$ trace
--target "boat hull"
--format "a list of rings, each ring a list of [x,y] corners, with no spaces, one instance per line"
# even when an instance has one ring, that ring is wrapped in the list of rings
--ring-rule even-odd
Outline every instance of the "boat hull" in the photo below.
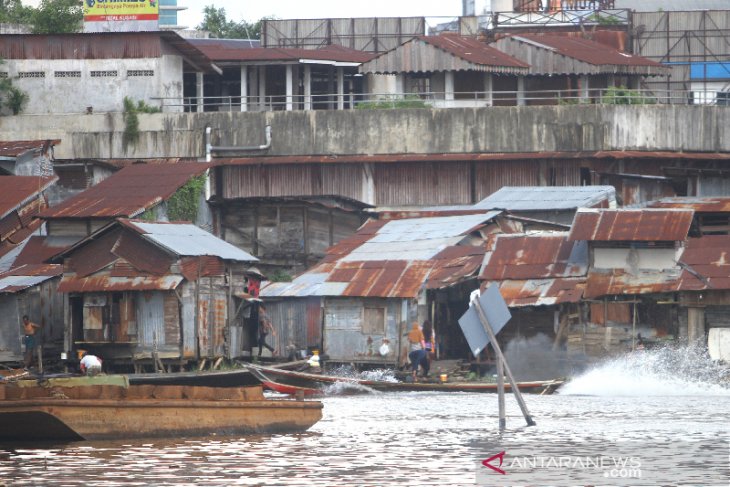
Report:
[[[153,385],[129,385],[126,376],[100,376],[92,378],[75,378],[49,379],[42,382],[26,380],[0,386],[0,442],[31,440],[86,440],[155,437],[205,436],[213,434],[229,435],[250,433],[303,432],[322,418],[322,403],[315,401],[274,400],[264,398],[261,386],[227,388],[187,386]]]
[[[461,392],[497,393],[497,383],[461,382],[434,383],[424,382],[396,382],[365,380],[313,374],[268,368],[259,366],[249,366],[250,370],[261,382],[264,386],[277,392],[294,395],[299,394],[310,396],[323,394],[328,386],[337,383],[352,384],[376,391],[406,391]],[[563,381],[535,381],[531,382],[519,382],[517,385],[521,392],[530,393],[552,393],[561,385]],[[505,391],[511,391],[510,383],[505,383]]]

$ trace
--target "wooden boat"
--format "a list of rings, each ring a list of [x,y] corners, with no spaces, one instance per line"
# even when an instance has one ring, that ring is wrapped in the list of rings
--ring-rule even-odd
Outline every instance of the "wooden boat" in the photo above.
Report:
[[[339,384],[352,386],[346,392],[369,391],[421,391],[444,392],[466,392],[497,393],[497,383],[469,382],[444,382],[446,383],[382,381],[323,375],[270,368],[256,365],[248,365],[249,369],[261,382],[267,388],[277,392],[293,395],[302,394],[308,396],[326,394],[328,386]],[[521,392],[530,393],[551,394],[564,382],[560,380],[546,381],[518,382],[517,385]],[[510,391],[511,387],[508,381],[505,385],[505,391]]]
[[[42,381],[20,380],[0,385],[0,442],[52,440],[56,441],[110,439],[145,437],[195,436],[217,434],[235,434],[304,431],[321,419],[322,403],[315,401],[277,400],[264,398],[261,386],[224,388],[188,386],[152,385],[130,385],[127,376],[100,376],[50,379]]]

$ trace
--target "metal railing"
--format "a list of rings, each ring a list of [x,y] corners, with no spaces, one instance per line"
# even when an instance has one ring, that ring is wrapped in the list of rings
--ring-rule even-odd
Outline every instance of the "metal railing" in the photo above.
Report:
[[[300,95],[239,96],[224,96],[196,98],[152,98],[153,102],[157,102],[164,112],[229,111],[349,110],[353,109],[412,108],[473,108],[495,106],[582,105],[703,105],[730,106],[730,92],[711,90],[700,91],[610,88],[583,90],[546,90],[519,92],[515,91],[424,92],[420,93],[361,93]]]

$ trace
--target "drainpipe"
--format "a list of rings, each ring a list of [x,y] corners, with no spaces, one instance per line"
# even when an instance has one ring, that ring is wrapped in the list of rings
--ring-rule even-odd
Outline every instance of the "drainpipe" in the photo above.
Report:
[[[271,129],[271,125],[265,125],[265,142],[263,145],[253,146],[215,146],[211,145],[210,141],[211,127],[206,127],[205,132],[206,162],[211,162],[212,158],[212,152],[236,152],[249,151],[268,150],[271,146],[272,140]]]

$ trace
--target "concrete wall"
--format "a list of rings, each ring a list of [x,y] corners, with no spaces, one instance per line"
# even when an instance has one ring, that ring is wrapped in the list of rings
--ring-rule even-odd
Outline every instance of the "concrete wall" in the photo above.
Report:
[[[730,107],[690,106],[548,106],[542,107],[501,107],[449,109],[374,110],[333,111],[193,113],[140,115],[140,138],[138,143],[125,149],[122,143],[124,126],[122,114],[0,117],[0,140],[61,139],[62,143],[55,148],[56,158],[119,158],[204,157],[204,129],[208,125],[213,128],[213,145],[230,146],[256,146],[265,143],[264,126],[272,125],[273,143],[267,155],[328,155],[369,154],[580,151],[621,150],[730,152]]]
[[[178,55],[166,55],[160,58],[136,59],[84,60],[80,59],[53,60],[43,59],[15,60],[0,67],[0,72],[5,72],[15,86],[28,94],[28,101],[22,113],[32,115],[65,113],[74,116],[85,113],[88,107],[97,112],[123,112],[123,97],[128,96],[134,100],[142,100],[153,106],[159,106],[160,102],[152,99],[159,97],[173,97],[180,101],[183,95],[182,58]]]
[[[599,269],[624,269],[628,271],[678,269],[676,262],[681,257],[682,249],[653,249],[649,248],[639,249],[617,248],[595,248],[593,256],[593,267]]]

